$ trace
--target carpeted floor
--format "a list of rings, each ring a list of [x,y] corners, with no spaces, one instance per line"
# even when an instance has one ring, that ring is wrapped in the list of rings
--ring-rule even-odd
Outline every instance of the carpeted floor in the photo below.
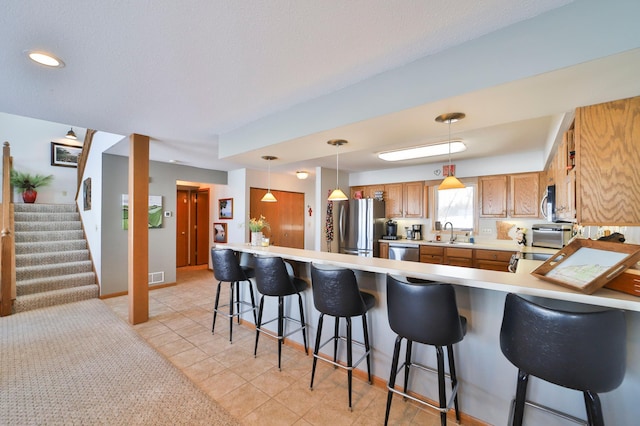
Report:
[[[100,300],[94,299],[16,314],[0,319],[0,423],[10,425],[102,424],[107,425],[234,425],[238,422],[200,390],[175,367],[152,348]]]

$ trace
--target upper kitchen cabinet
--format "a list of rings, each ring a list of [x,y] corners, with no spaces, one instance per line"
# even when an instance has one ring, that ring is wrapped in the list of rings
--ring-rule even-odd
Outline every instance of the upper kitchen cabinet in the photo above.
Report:
[[[576,194],[577,220],[582,225],[605,225],[636,226],[640,225],[640,158],[640,96],[576,109],[575,130]]]
[[[518,218],[535,218],[539,216],[538,212],[540,196],[539,182],[540,178],[539,173],[524,173],[522,174],[487,176],[480,177],[478,181],[480,206],[479,211],[481,217],[496,217],[503,218],[507,217]]]
[[[508,213],[510,217],[517,218],[533,218],[538,217],[539,201],[540,190],[539,189],[539,173],[522,173],[524,174],[509,175],[510,204]]]
[[[384,186],[385,196],[384,195],[386,216],[393,218],[401,217],[406,218],[420,218],[424,217],[424,182],[420,181],[416,182],[411,182],[388,184]]]
[[[354,186],[350,188],[351,198],[358,198],[357,193],[359,192],[362,198],[376,198],[376,193],[383,193],[386,185],[366,185],[364,186]]]
[[[478,179],[479,196],[480,204],[479,212],[481,217],[506,217],[507,213],[507,187],[508,183],[507,179],[507,175],[498,175],[496,176],[483,176]]]

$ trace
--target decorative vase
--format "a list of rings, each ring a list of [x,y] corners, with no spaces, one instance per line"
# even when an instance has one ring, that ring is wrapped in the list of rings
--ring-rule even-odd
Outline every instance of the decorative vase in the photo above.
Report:
[[[254,246],[259,246],[262,244],[263,234],[261,231],[257,231],[255,232],[251,232],[251,245]]]
[[[34,203],[37,197],[37,191],[36,191],[32,189],[26,189],[22,194],[22,196],[24,203]]]

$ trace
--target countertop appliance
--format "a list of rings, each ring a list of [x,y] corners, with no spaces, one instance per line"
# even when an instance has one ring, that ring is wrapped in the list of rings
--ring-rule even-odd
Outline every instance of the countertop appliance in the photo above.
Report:
[[[368,257],[377,257],[379,249],[377,241],[383,238],[385,230],[385,208],[384,201],[369,198],[367,199],[354,199],[338,202],[338,240],[340,253],[351,254]]]
[[[413,226],[412,224],[413,236],[413,240],[422,240],[422,224],[414,224]]]
[[[554,248],[559,249],[563,248],[568,243],[572,236],[573,224],[569,223],[544,223],[542,224],[534,224],[532,227],[532,247]]]
[[[389,248],[389,259],[419,262],[419,247],[416,245],[404,245],[400,244],[390,243]]]
[[[386,233],[383,237],[383,239],[394,240],[398,239],[397,238],[397,222],[394,221],[390,219],[385,223]]]

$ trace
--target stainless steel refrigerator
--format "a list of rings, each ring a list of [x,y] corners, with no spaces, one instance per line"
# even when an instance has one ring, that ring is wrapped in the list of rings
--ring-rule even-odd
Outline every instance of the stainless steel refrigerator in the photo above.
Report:
[[[384,233],[385,219],[385,208],[384,201],[372,199],[353,199],[339,202],[338,207],[338,237],[340,253],[351,254],[368,257],[377,257],[379,254],[378,241]]]

